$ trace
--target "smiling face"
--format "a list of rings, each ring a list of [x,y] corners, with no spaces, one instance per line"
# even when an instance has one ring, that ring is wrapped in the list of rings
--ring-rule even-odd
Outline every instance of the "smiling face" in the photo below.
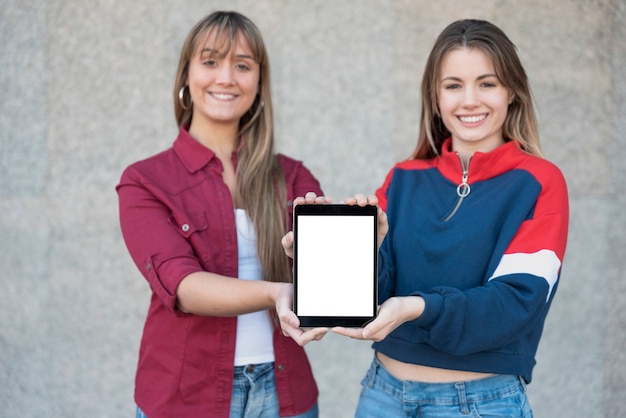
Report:
[[[214,42],[213,35],[209,35],[207,42],[200,44],[189,61],[188,80],[189,91],[193,104],[193,115],[189,131],[204,132],[217,127],[228,127],[234,130],[238,129],[240,119],[251,107],[258,93],[260,74],[260,68],[245,37],[240,32],[235,38],[229,51],[218,50],[227,46],[226,42]]]
[[[448,52],[442,60],[437,90],[439,112],[444,124],[451,134],[453,149],[465,157],[470,157],[476,151],[487,152],[492,150],[504,143],[503,132],[503,126],[507,113],[508,105],[512,102],[513,96],[507,87],[497,77],[492,61],[486,53],[479,49],[457,48]]]

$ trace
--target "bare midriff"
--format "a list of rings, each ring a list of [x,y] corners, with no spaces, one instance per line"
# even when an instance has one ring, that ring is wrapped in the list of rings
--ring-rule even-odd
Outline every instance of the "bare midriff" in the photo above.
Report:
[[[379,361],[389,373],[398,379],[403,380],[416,381],[430,383],[446,383],[475,380],[493,376],[495,374],[485,373],[464,371],[445,369],[406,363],[393,359],[377,351],[376,355]]]

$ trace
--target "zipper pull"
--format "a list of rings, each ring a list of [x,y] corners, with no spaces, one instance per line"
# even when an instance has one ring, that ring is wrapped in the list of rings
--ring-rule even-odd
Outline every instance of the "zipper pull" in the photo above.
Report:
[[[467,171],[464,171],[462,179],[462,181],[457,187],[457,194],[460,198],[464,198],[466,197],[470,194],[471,188],[469,184],[467,183],[468,175]]]
[[[469,161],[468,159],[467,165],[458,153],[457,154],[461,162],[462,172],[462,179],[461,183],[457,187],[456,192],[459,197],[455,206],[452,210],[444,220],[444,223],[448,221],[456,214],[460,207],[465,197],[466,197],[470,194],[471,188],[467,181],[468,181]]]
[[[461,183],[457,187],[457,194],[460,198],[464,198],[468,196],[471,192],[471,188],[467,181],[468,179],[469,161],[466,163],[461,157],[457,152],[457,154],[461,162],[462,170],[463,170],[462,179]]]

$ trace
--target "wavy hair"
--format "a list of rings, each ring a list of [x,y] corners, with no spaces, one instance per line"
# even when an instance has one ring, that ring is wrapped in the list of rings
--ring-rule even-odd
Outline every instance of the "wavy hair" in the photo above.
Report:
[[[241,118],[239,126],[240,143],[238,148],[236,173],[238,186],[243,200],[243,204],[254,225],[257,238],[257,246],[264,281],[291,281],[291,269],[280,242],[288,227],[287,195],[284,176],[275,153],[269,60],[266,47],[259,30],[253,22],[242,14],[231,11],[217,11],[200,20],[192,29],[184,42],[181,52],[173,90],[175,116],[178,126],[189,126],[193,116],[193,106],[184,108],[179,97],[179,90],[186,85],[190,61],[202,46],[212,38],[214,44],[212,50],[226,55],[237,41],[237,36],[242,35],[248,41],[255,59],[260,68],[259,93],[248,112]],[[188,100],[188,92],[185,88],[183,99]]]
[[[438,107],[438,90],[442,61],[448,52],[460,48],[479,49],[489,56],[494,66],[497,77],[514,95],[513,102],[509,105],[503,128],[503,140],[517,142],[524,151],[537,156],[543,156],[540,146],[532,94],[526,73],[517,54],[516,47],[501,29],[487,21],[467,19],[454,22],[444,29],[437,39],[426,62],[421,88],[422,107],[418,140],[416,148],[410,158],[415,159],[426,159],[433,158],[441,153],[442,142],[451,135],[443,123]]]

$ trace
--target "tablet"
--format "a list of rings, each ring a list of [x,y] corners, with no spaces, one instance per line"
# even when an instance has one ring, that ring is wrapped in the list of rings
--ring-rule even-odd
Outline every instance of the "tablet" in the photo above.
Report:
[[[298,205],[294,207],[294,311],[299,318],[301,327],[361,327],[376,316],[377,308],[377,206],[367,206],[363,207],[340,204],[326,204],[324,205]]]

